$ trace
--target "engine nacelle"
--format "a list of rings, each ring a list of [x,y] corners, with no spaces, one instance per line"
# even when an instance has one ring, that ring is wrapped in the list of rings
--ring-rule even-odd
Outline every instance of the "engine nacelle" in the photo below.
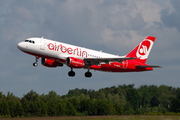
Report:
[[[72,68],[82,68],[84,65],[84,61],[83,60],[72,57],[68,57],[66,60],[66,65]]]
[[[52,67],[63,66],[63,64],[58,62],[57,61],[45,58],[42,58],[41,61],[42,65],[48,67]]]

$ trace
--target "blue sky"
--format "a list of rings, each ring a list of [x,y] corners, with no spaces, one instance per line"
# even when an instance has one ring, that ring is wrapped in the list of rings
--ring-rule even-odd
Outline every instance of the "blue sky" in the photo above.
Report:
[[[142,85],[166,85],[176,87],[180,87],[180,63],[180,39],[180,1],[174,0],[150,0],[146,1],[142,0],[91,0],[87,1],[83,0],[20,0],[1,0],[0,5],[0,53],[1,57],[0,78],[0,90],[6,95],[8,91],[13,92],[15,96],[21,97],[31,90],[33,90],[40,94],[44,93],[46,94],[52,90],[61,95],[67,94],[69,89],[81,88],[97,90],[101,88],[127,84],[135,84],[135,87],[139,87]],[[40,60],[38,68],[31,65],[35,61],[35,57],[23,53],[17,49],[17,44],[22,41],[30,37],[42,37],[58,41],[76,45],[106,52],[119,55],[125,55],[128,53],[148,35],[155,36],[156,40],[146,64],[157,65],[162,65],[163,69],[156,69],[150,72],[134,73],[110,73],[95,71],[92,70],[93,78],[88,79],[83,76],[86,70],[82,69],[75,70],[76,74],[75,78],[70,78],[67,74],[70,69],[67,66],[55,68],[48,68],[41,65]]]

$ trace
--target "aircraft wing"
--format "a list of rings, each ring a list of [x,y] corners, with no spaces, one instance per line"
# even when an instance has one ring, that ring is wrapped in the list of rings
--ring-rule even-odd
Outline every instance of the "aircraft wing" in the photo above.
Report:
[[[148,66],[144,65],[135,65],[136,67],[143,68],[162,68],[162,66],[149,65]]]
[[[102,62],[104,62],[108,64],[111,62],[120,62],[121,63],[126,60],[136,59],[138,58],[132,57],[127,57],[125,58],[84,58],[84,61],[85,65],[98,65]]]

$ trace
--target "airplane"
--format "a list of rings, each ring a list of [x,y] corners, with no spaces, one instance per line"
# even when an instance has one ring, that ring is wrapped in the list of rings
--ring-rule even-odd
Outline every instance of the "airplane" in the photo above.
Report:
[[[158,66],[145,64],[152,47],[156,38],[152,36],[148,36],[128,54],[124,56],[120,56],[107,53],[100,51],[98,51],[77,46],[64,43],[43,38],[44,37],[40,38],[35,37],[33,38],[29,38],[17,44],[18,49],[25,53],[35,56],[35,61],[32,66],[37,66],[39,58],[41,58],[41,63],[43,66],[55,68],[56,67],[61,67],[65,64],[69,67],[72,69],[68,72],[69,77],[74,77],[76,73],[72,70],[76,68],[78,69],[82,68],[87,69],[87,72],[85,72],[85,77],[91,78],[92,74],[90,71],[91,69],[99,71],[110,72],[137,72],[150,71],[154,69],[152,68],[159,68],[162,66]]]

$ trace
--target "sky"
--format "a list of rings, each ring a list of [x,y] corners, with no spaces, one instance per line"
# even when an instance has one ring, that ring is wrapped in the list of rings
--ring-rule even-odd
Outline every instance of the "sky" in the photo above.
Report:
[[[0,0],[0,63],[0,91],[6,94],[9,92],[13,93],[16,97],[22,97],[30,91],[33,90],[40,94],[48,94],[50,90],[55,92],[60,95],[66,95],[70,89],[80,88],[98,90],[102,88],[127,84],[134,84],[136,88],[140,87],[142,85],[157,85],[155,86],[165,85],[175,87],[180,87],[180,13],[180,0],[150,0],[146,1],[142,0]],[[66,43],[84,47],[113,54],[122,56],[127,54],[144,39],[149,35],[157,38],[146,63],[152,65],[161,65],[163,68],[154,69],[153,71],[133,73],[112,73],[95,71],[91,70],[93,76],[90,78],[85,78],[84,73],[88,70],[80,69],[73,69],[76,73],[76,77],[69,77],[68,73],[71,69],[65,65],[62,67],[52,68],[44,67],[39,59],[39,64],[37,68],[32,65],[35,61],[35,57],[21,52],[17,47],[18,43],[30,37],[42,37]]]

